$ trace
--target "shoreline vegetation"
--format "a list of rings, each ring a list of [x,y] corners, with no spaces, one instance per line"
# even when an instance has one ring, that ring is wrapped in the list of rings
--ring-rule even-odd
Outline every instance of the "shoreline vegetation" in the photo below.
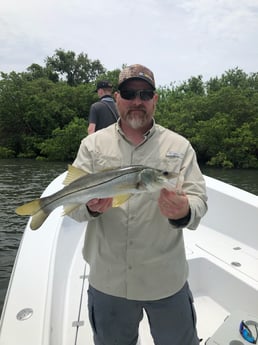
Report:
[[[27,68],[26,72],[0,73],[0,159],[11,158],[27,158],[40,160],[61,161],[72,161],[76,155],[81,139],[87,135],[88,116],[90,105],[98,99],[94,90],[96,82],[101,79],[108,79],[113,83],[115,92],[120,68],[108,72],[99,60],[90,60],[86,54],[82,53],[77,56],[74,52],[58,49],[52,57],[47,57],[43,66],[34,63]],[[178,85],[172,82],[169,86],[160,86],[157,90],[159,97],[155,118],[156,122],[185,136],[191,143],[196,151],[198,160],[201,164],[214,167],[233,168],[249,168],[258,169],[258,73],[247,74],[242,70],[236,67],[225,72],[219,77],[211,78],[204,83],[202,75],[193,76]]]

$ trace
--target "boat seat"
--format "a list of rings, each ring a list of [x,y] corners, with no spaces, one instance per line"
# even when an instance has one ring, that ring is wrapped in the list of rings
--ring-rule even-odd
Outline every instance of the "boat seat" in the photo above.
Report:
[[[191,239],[192,245],[190,249],[194,251],[194,247],[199,249],[209,255],[216,258],[225,263],[229,265],[234,269],[255,281],[258,282],[258,273],[257,269],[258,261],[258,251],[239,241],[229,236],[223,234],[217,231],[211,229],[204,226],[201,226],[198,230],[191,235]],[[209,234],[207,237],[207,233]]]
[[[226,318],[224,322],[217,330],[212,337],[208,339],[205,343],[207,345],[250,345],[250,342],[249,342],[243,338],[239,331],[240,324],[243,319],[246,322],[250,321],[258,327],[258,315],[254,316],[242,311],[235,311]],[[256,332],[253,333],[256,335]]]

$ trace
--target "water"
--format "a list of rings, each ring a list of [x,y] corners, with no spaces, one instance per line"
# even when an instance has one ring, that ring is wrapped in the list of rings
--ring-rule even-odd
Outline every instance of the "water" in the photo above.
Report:
[[[0,210],[0,298],[0,314],[1,312],[11,272],[17,251],[28,217],[21,217],[15,214],[14,210],[17,206],[40,196],[48,184],[57,176],[66,170],[67,163],[40,162],[31,160],[19,160],[13,159],[11,160],[0,160],[0,191],[1,195]]]
[[[16,215],[14,211],[17,206],[40,196],[45,188],[53,179],[66,170],[67,163],[61,162],[41,162],[30,160],[0,160],[0,190],[1,194],[0,211],[0,260],[1,264],[0,269],[0,314],[2,309],[3,303],[11,272],[19,244],[28,218]],[[209,176],[217,178],[223,181],[239,187],[258,195],[258,170],[226,170],[203,167],[202,172]]]
[[[201,167],[202,172],[206,175],[215,178],[232,185],[240,188],[256,195],[258,195],[258,170],[252,169],[222,169],[207,167]]]

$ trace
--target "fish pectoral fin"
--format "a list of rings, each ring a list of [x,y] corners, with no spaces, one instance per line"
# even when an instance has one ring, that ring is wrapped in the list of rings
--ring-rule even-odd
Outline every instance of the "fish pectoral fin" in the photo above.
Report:
[[[69,214],[81,205],[82,204],[70,204],[63,207],[64,212],[63,210],[63,215],[67,215]]]
[[[122,195],[118,195],[113,197],[112,207],[118,207],[127,201],[131,196],[131,194],[126,194]]]
[[[68,185],[72,182],[88,174],[83,170],[71,165],[68,165],[68,171],[65,180],[63,182],[64,185]]]

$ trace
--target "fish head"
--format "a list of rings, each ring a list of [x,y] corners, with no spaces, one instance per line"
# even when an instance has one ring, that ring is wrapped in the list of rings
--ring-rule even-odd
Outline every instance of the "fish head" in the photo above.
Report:
[[[141,189],[146,190],[150,192],[158,190],[163,188],[167,188],[169,186],[175,185],[178,175],[178,173],[170,172],[163,170],[151,168],[144,168],[139,175],[139,177],[138,188]],[[175,182],[172,181],[174,180]]]

